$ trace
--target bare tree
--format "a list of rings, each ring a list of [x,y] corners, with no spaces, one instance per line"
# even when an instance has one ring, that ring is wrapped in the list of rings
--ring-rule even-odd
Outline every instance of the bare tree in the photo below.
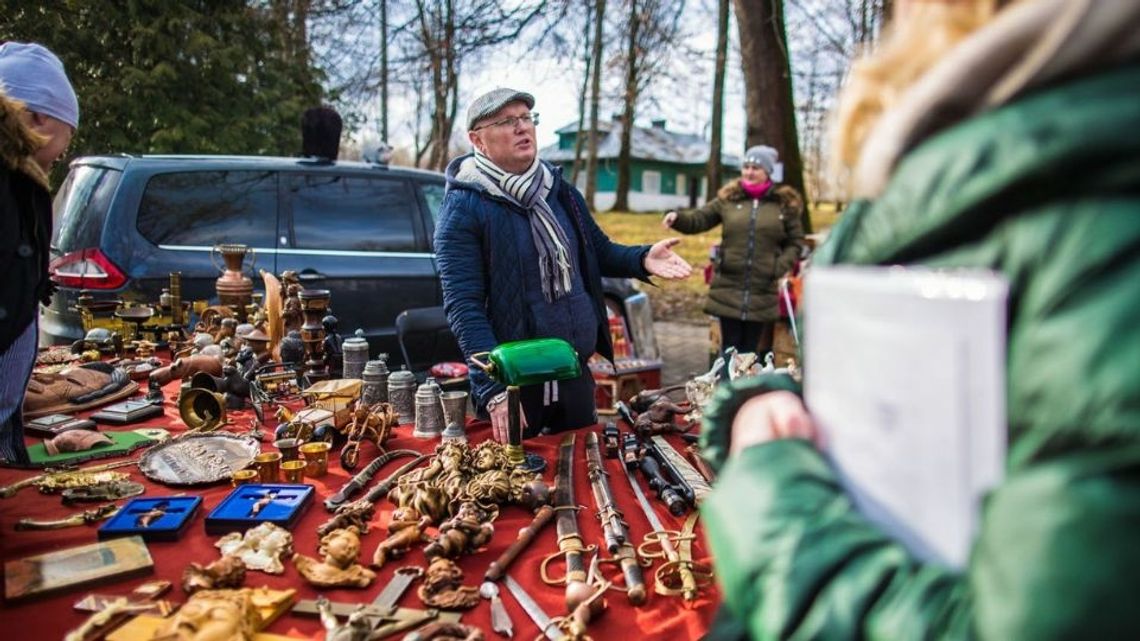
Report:
[[[804,97],[796,104],[798,128],[804,164],[804,179],[812,201],[834,199],[844,192],[843,177],[830,174],[827,170],[829,153],[828,143],[830,115],[843,78],[854,57],[875,44],[891,8],[891,0],[788,0],[787,28],[792,58],[795,62],[792,72],[796,95]]]
[[[728,42],[729,12],[729,0],[718,0],[717,19],[717,41],[715,57],[712,109],[707,177],[708,193],[711,196],[722,182],[722,153],[724,90]]]
[[[577,185],[578,175],[582,165],[582,158],[584,130],[586,115],[586,102],[593,59],[592,53],[594,48],[591,38],[593,30],[593,6],[590,0],[586,0],[586,18],[583,24],[583,45],[585,66],[578,104],[578,124],[575,139],[574,156],[571,175],[571,183]]]
[[[380,69],[379,73],[380,97],[381,139],[384,144],[389,144],[389,97],[388,93],[389,85],[389,77],[388,38],[389,34],[388,13],[388,0],[379,0],[380,8]]]
[[[597,181],[598,126],[599,108],[601,88],[601,71],[603,51],[603,40],[606,0],[597,0],[595,14],[591,61],[590,101],[589,124],[586,167],[586,187],[585,196],[586,202],[591,210],[596,209],[595,200]]]
[[[445,170],[458,106],[460,69],[463,61],[479,54],[482,50],[514,40],[538,14],[544,6],[542,2],[521,3],[510,6],[500,0],[416,0],[416,24],[415,37],[423,57],[427,62],[431,84],[432,111],[427,168]]]
[[[676,42],[685,2],[678,0],[628,0],[629,9],[627,27],[624,100],[622,119],[621,146],[618,159],[618,176],[613,211],[629,210],[629,193],[631,186],[632,130],[634,125],[637,102],[648,84],[660,70],[666,66],[672,49]]]
[[[745,85],[746,111],[746,145],[751,146],[761,144],[772,146],[779,152],[784,168],[783,182],[804,193],[803,166],[798,139],[790,60],[787,43],[783,0],[734,0],[738,25]],[[805,231],[811,231],[810,217],[806,208],[802,219]]]

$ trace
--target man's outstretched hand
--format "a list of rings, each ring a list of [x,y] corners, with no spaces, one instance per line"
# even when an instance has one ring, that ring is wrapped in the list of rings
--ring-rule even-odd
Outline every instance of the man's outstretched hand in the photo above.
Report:
[[[690,277],[693,268],[682,258],[671,249],[681,241],[676,237],[661,240],[653,245],[644,260],[644,265],[648,273],[668,279],[684,279]]]

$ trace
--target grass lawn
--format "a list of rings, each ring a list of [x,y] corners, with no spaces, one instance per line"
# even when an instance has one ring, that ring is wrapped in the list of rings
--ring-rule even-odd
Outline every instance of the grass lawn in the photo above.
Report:
[[[657,287],[643,287],[650,297],[655,319],[662,320],[704,322],[706,317],[702,310],[707,287],[704,281],[703,270],[709,263],[710,248],[721,240],[720,227],[701,234],[680,235],[682,242],[674,249],[694,267],[694,274],[686,281],[667,281],[656,279]],[[676,233],[660,226],[661,213],[603,212],[596,214],[596,221],[612,240],[625,244],[650,244]],[[812,209],[813,228],[817,232],[830,228],[837,220],[839,216],[833,203],[821,203]]]

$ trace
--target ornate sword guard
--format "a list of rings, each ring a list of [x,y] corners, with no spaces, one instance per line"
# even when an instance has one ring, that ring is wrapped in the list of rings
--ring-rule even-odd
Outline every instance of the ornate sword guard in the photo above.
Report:
[[[683,541],[695,538],[691,535],[687,536],[682,532],[674,530],[660,530],[648,533],[637,549],[638,555],[644,559],[669,559],[670,555],[666,551],[666,542],[674,547]]]
[[[545,557],[540,565],[540,574],[541,578],[546,585],[561,586],[566,585],[568,581],[568,572],[564,572],[562,576],[555,578],[550,575],[548,567],[551,563],[559,560],[564,561],[567,553],[565,550],[560,550]],[[597,546],[594,544],[590,544],[580,549],[580,554],[587,554],[596,550]]]
[[[664,596],[674,596],[680,594],[686,600],[692,600],[696,598],[697,593],[711,583],[714,577],[714,572],[707,564],[686,560],[679,559],[674,561],[668,561],[660,566],[655,573],[655,591]],[[686,586],[686,574],[690,575],[694,583],[693,589]]]

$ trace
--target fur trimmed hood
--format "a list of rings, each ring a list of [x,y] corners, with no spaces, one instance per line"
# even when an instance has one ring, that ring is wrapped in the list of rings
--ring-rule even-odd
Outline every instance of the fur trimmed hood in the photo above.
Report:
[[[795,189],[787,185],[776,183],[764,198],[773,197],[779,201],[781,208],[786,212],[794,212],[798,214],[803,210],[803,199]],[[717,193],[717,198],[727,201],[739,201],[748,199],[741,185],[741,180],[737,178],[723,185]]]
[[[47,175],[33,157],[35,152],[43,143],[43,138],[24,124],[22,118],[24,104],[7,96],[0,86],[0,159],[9,170],[25,173],[46,189],[49,188]]]

